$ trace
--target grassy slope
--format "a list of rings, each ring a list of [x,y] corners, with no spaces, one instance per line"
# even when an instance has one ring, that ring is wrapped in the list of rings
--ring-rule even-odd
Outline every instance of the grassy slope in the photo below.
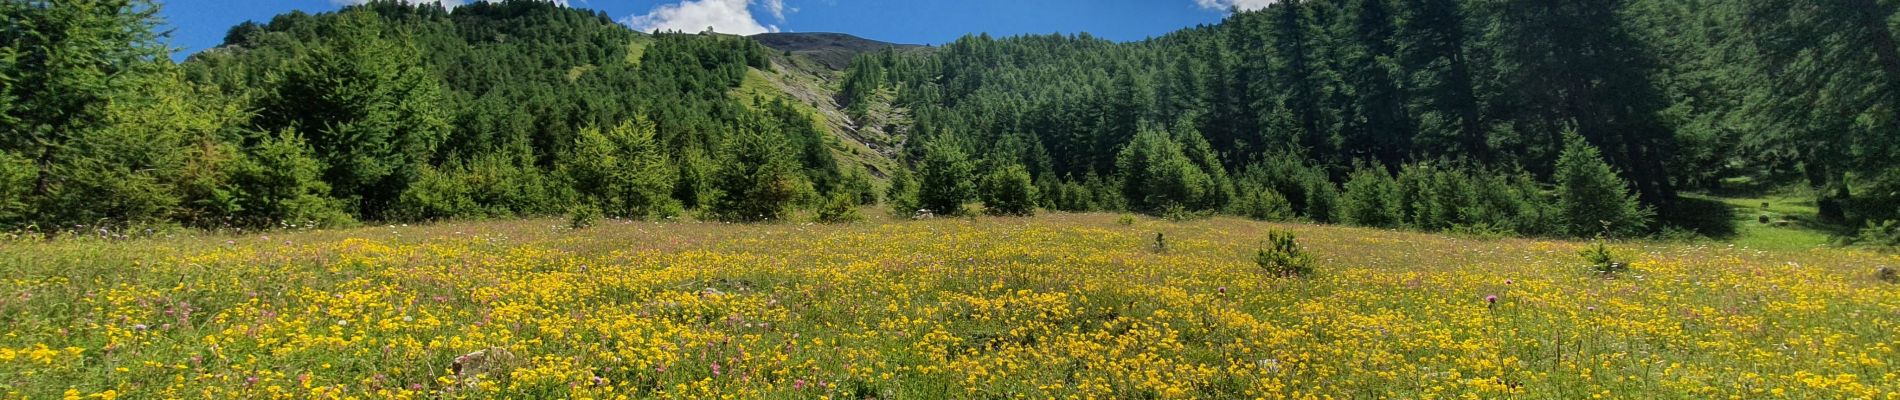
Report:
[[[801,56],[786,57],[774,54],[772,71],[750,70],[739,88],[734,89],[731,94],[750,106],[755,99],[767,101],[784,100],[812,118],[814,124],[835,139],[831,144],[834,153],[842,163],[863,167],[875,177],[887,177],[897,167],[891,156],[895,154],[896,147],[880,130],[864,129],[854,125],[840,109],[835,100],[838,72],[827,69]]]
[[[1801,250],[1830,246],[1834,236],[1849,233],[1841,227],[1820,222],[1811,195],[1764,195],[1752,197],[1721,197],[1701,195],[1684,195],[1683,203],[1696,205],[1689,210],[1676,210],[1680,214],[1689,214],[1691,218],[1704,220],[1703,225],[1718,225],[1716,239],[1735,245],[1749,248],[1773,250]],[[1760,221],[1765,215],[1769,222]]]
[[[85,395],[110,390],[131,397],[254,397],[316,394],[507,397],[698,397],[721,393],[740,397],[797,398],[812,396],[904,398],[1043,396],[1214,398],[1331,395],[1337,397],[1522,397],[1715,398],[1722,397],[1873,398],[1899,396],[1900,287],[1871,279],[1872,265],[1900,265],[1900,257],[1835,249],[1768,251],[1717,246],[1632,243],[1614,246],[1635,263],[1634,272],[1609,280],[1582,272],[1577,243],[1510,239],[1487,241],[1414,233],[1220,219],[1180,223],[1146,220],[1123,226],[1108,214],[1057,214],[1028,219],[889,221],[844,226],[617,223],[577,232],[540,220],[119,242],[62,241],[0,244],[0,391],[7,397],[54,397],[71,388]],[[1250,260],[1266,230],[1293,231],[1319,262],[1319,275],[1298,281],[1263,277]],[[501,348],[513,357],[477,368],[494,374],[473,383],[448,371],[458,354]],[[1165,234],[1167,250],[1154,249],[1155,234]]]

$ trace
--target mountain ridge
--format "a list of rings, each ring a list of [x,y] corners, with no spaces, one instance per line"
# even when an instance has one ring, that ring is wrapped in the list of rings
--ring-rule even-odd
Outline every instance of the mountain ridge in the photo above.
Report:
[[[830,69],[840,71],[847,69],[856,55],[869,52],[890,49],[906,50],[930,47],[923,45],[895,43],[869,39],[847,33],[825,32],[782,32],[752,35],[748,37],[770,49],[808,57]]]

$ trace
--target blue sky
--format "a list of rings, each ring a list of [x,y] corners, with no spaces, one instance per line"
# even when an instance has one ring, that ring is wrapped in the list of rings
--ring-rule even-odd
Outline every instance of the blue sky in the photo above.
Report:
[[[1258,8],[1273,0],[729,0],[557,0],[576,7],[602,10],[634,28],[698,31],[710,26],[725,33],[747,34],[770,31],[799,32],[841,32],[884,41],[917,44],[941,44],[970,33],[986,32],[998,36],[1035,33],[1088,33],[1114,40],[1136,40],[1195,25],[1219,22],[1231,7]],[[172,45],[179,49],[178,58],[219,44],[229,27],[248,20],[265,22],[275,15],[293,10],[312,12],[332,11],[355,0],[168,0],[161,11],[172,33]],[[447,5],[476,0],[444,0]]]

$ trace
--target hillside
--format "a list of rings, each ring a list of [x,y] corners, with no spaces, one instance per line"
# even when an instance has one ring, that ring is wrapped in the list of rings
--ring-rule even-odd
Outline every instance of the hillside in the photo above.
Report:
[[[1900,328],[1900,289],[1876,279],[1870,266],[1900,262],[1893,256],[1834,249],[1773,251],[1704,244],[1617,243],[1610,248],[1632,268],[1611,278],[1589,272],[1577,242],[1457,237],[1381,230],[1214,219],[1182,223],[1145,219],[1120,224],[1114,214],[1059,214],[1033,218],[964,218],[840,225],[611,222],[579,232],[556,220],[503,221],[125,241],[68,240],[1,243],[0,320],[0,386],[13,396],[36,398],[111,393],[133,399],[188,392],[197,397],[347,397],[600,398],[615,397],[859,398],[1078,397],[1117,398],[1465,398],[1694,397],[1880,398],[1900,395],[1893,362]],[[1315,273],[1302,279],[1268,276],[1253,260],[1269,231],[1291,232],[1314,261]]]
[[[877,179],[886,179],[902,167],[898,161],[908,125],[885,122],[901,117],[901,110],[888,109],[880,113],[868,113],[855,117],[840,105],[837,90],[843,78],[839,72],[806,55],[795,54],[772,54],[769,69],[751,69],[742,84],[734,90],[734,95],[742,102],[751,103],[784,100],[806,115],[830,137],[834,152],[840,161],[861,168]]]
[[[600,13],[539,1],[504,1],[454,7],[377,2],[321,13],[292,12],[232,27],[223,44],[180,63],[153,63],[164,49],[152,36],[109,34],[121,42],[83,41],[84,35],[59,36],[107,55],[65,65],[53,61],[67,45],[8,42],[6,52],[36,63],[5,63],[1,81],[36,73],[36,82],[87,82],[88,93],[41,85],[6,85],[0,99],[31,99],[0,104],[4,147],[0,147],[0,229],[65,230],[84,225],[131,231],[137,226],[175,224],[204,228],[351,224],[357,221],[414,221],[547,215],[597,207],[609,216],[662,218],[721,208],[734,219],[775,219],[793,207],[841,197],[875,202],[875,178],[895,168],[887,153],[851,139],[843,121],[811,109],[832,99],[831,76],[762,87],[765,97],[800,101],[757,102],[731,94],[764,73],[774,76],[802,65],[741,36],[637,33]],[[132,9],[70,9],[65,3],[6,10],[10,27],[17,11],[28,29],[153,32],[153,22]],[[121,14],[114,25],[84,25],[61,12]],[[771,203],[751,208],[747,186],[771,186]]]

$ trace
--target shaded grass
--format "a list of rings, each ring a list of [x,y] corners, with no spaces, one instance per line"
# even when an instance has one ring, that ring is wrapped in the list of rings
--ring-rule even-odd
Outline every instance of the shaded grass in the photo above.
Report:
[[[1749,248],[1776,250],[1798,250],[1829,246],[1837,236],[1853,233],[1848,228],[1819,221],[1817,209],[1810,197],[1796,194],[1764,195],[1757,197],[1720,197],[1690,194],[1682,196],[1680,203],[1686,205],[1663,215],[1671,222],[1695,229],[1715,239]]]

